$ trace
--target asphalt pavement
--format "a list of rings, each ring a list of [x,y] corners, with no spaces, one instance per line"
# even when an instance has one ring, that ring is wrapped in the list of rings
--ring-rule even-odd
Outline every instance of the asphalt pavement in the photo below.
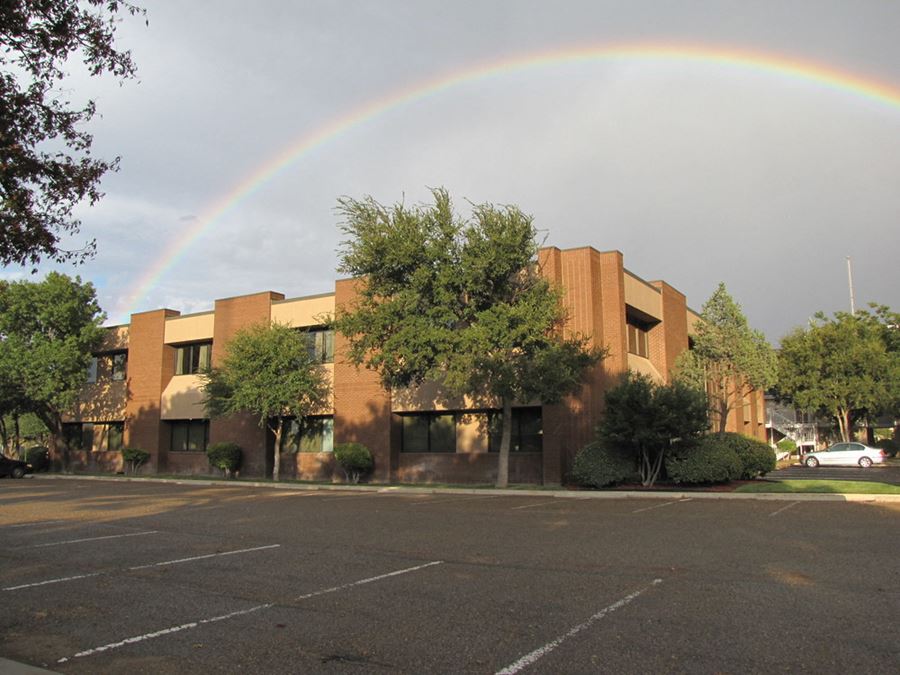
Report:
[[[251,486],[29,479],[0,482],[0,657],[60,672],[99,673],[351,672],[355,673],[808,672],[896,672],[900,651],[893,632],[900,600],[896,555],[900,547],[900,504],[794,500],[704,500],[689,497],[561,499],[546,495],[448,494],[270,489]]]

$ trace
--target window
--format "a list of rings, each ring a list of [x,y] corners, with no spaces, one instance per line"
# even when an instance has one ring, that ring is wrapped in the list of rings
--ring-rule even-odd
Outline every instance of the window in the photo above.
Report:
[[[538,407],[512,408],[512,423],[511,452],[542,452],[542,409]],[[502,411],[495,411],[490,413],[489,422],[489,452],[499,452],[502,438]]]
[[[118,352],[110,355],[111,365],[112,381],[125,381],[127,374],[127,352]]]
[[[314,362],[323,363],[333,363],[334,359],[334,330],[323,327],[313,327],[306,329],[302,329],[306,340],[307,348],[310,357]]]
[[[210,364],[212,341],[185,344],[177,347],[176,352],[176,375],[195,374],[209,369]]]
[[[79,451],[84,450],[89,451],[93,451],[94,435],[94,424],[90,423],[65,423],[63,426],[63,437],[67,447],[71,450]]]
[[[107,424],[107,439],[106,448],[108,451],[119,452],[124,446],[124,422],[113,422]]]
[[[312,453],[333,452],[333,416],[310,416],[298,420],[294,418],[286,419],[282,437],[281,450],[288,453],[307,452]]]
[[[171,450],[175,452],[204,452],[207,446],[209,433],[209,420],[178,420],[169,422],[171,429]]]
[[[401,451],[409,453],[418,452],[452,453],[456,452],[456,416],[451,413],[422,413],[402,415],[402,430]]]
[[[98,367],[98,357],[93,356],[90,361],[87,369],[86,378],[87,383],[97,383]]]
[[[649,340],[648,331],[649,327],[645,324],[629,318],[626,323],[628,342],[628,351],[633,354],[649,359]]]

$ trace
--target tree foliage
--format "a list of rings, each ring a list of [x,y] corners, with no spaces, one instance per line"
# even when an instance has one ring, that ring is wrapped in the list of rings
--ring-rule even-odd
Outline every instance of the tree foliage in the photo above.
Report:
[[[455,214],[447,191],[433,190],[433,205],[387,207],[370,198],[359,200],[344,198],[338,203],[347,240],[341,245],[339,270],[358,278],[359,296],[355,306],[339,310],[335,326],[349,339],[349,360],[379,372],[385,388],[405,387],[429,380],[440,382],[450,392],[498,401],[504,411],[498,469],[497,486],[507,485],[513,401],[538,400],[552,404],[579,386],[583,371],[602,357],[602,351],[588,348],[585,336],[563,337],[566,316],[559,293],[541,275],[536,262],[538,248],[533,220],[514,206],[475,205],[470,219],[464,220]]]
[[[679,379],[707,389],[710,400],[710,409],[719,432],[725,432],[728,414],[751,392],[768,389],[775,384],[777,376],[777,355],[761,332],[751,328],[740,307],[727,292],[725,284],[721,283],[703,307],[692,349],[682,353],[677,362]]]
[[[136,69],[129,52],[116,49],[114,38],[120,15],[144,13],[131,4],[117,0],[5,0],[0,5],[0,208],[0,264],[36,264],[43,258],[54,260],[81,259],[93,253],[94,242],[77,251],[62,249],[60,236],[79,232],[80,223],[73,215],[73,208],[84,199],[93,205],[101,196],[98,185],[104,173],[117,167],[118,159],[102,160],[91,157],[92,136],[84,127],[96,113],[93,100],[73,105],[66,67],[70,57],[79,58],[90,75],[110,74],[120,80],[133,77]]]
[[[285,418],[293,416],[299,418],[315,413],[326,404],[330,390],[326,370],[309,355],[306,341],[298,331],[286,325],[264,323],[251,326],[236,333],[225,348],[225,355],[219,366],[203,374],[205,399],[208,413],[212,417],[226,416],[241,412],[252,413],[258,417],[260,427],[267,427],[275,436],[275,458],[272,477],[278,481],[280,468],[280,454]]]
[[[105,317],[97,302],[93,285],[52,271],[40,282],[0,282],[0,383],[0,407],[12,412],[33,412],[50,431],[55,446],[67,467],[69,453],[62,436],[62,415],[73,407],[84,384],[92,353],[99,345],[103,332],[101,325]]]
[[[596,432],[602,445],[628,453],[637,465],[643,486],[652,486],[658,477],[666,457],[671,454],[676,441],[697,438],[708,428],[708,409],[704,391],[685,383],[659,384],[646,375],[628,372],[619,385],[606,392],[606,410]]]
[[[872,311],[861,311],[854,314],[837,312],[832,319],[818,312],[807,329],[797,329],[782,339],[779,355],[779,379],[777,391],[781,398],[805,410],[825,412],[837,420],[842,439],[848,441],[854,422],[870,415],[887,414],[895,418],[900,417],[900,315],[884,306],[871,305]]]

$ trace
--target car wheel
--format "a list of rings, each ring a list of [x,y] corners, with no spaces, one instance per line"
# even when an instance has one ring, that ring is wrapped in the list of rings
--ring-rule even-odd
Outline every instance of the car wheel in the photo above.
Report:
[[[23,478],[25,474],[25,470],[21,467],[18,466],[12,469],[11,476],[14,478],[19,479]]]
[[[805,461],[806,466],[810,468],[816,468],[819,464],[818,460],[814,457],[808,457]]]
[[[870,468],[873,464],[872,460],[868,457],[861,457],[858,463],[861,468]]]

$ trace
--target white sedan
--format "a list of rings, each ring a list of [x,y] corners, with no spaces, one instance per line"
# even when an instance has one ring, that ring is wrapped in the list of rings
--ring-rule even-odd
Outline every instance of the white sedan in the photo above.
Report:
[[[823,465],[859,466],[863,468],[868,468],[875,464],[881,464],[887,455],[883,450],[870,447],[858,442],[841,442],[833,445],[825,450],[807,454],[804,459],[805,465],[812,468]]]

